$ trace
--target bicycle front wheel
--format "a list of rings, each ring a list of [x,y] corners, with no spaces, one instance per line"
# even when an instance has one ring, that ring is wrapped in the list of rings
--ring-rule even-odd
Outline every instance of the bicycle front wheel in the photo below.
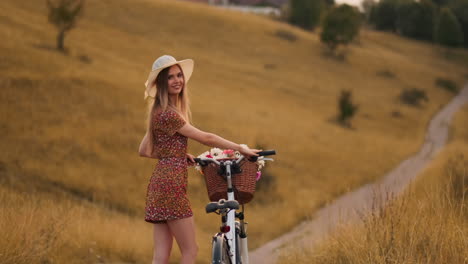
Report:
[[[225,239],[225,238],[224,234],[218,234],[213,237],[212,248],[212,264],[231,264],[231,261],[229,255],[229,248]]]

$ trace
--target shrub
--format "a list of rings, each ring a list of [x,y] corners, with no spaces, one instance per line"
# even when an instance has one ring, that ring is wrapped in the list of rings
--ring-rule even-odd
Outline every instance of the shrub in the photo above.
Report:
[[[352,91],[342,90],[338,100],[338,107],[339,113],[338,118],[338,122],[344,125],[349,127],[351,125],[350,122],[351,118],[357,113],[358,107],[357,105],[352,102]]]
[[[454,47],[461,46],[463,42],[463,33],[460,24],[455,16],[449,8],[442,8],[440,16],[435,31],[435,36],[434,38],[435,42],[445,46],[449,46]]]
[[[395,110],[391,112],[391,116],[395,118],[402,118],[403,116],[403,115],[400,111],[396,110]]]
[[[396,78],[396,75],[392,72],[388,70],[382,70],[375,73],[378,75],[378,76],[390,79],[392,79]]]
[[[428,101],[428,98],[425,91],[421,89],[415,88],[408,88],[410,89],[405,89],[400,93],[399,98],[402,103],[412,106],[418,107],[420,106],[422,101]]]
[[[289,31],[280,29],[276,31],[275,34],[278,38],[292,42],[295,42],[297,39],[298,38],[297,35]]]
[[[337,7],[332,8],[328,13],[325,18],[323,24],[323,29],[321,35],[321,41],[327,45],[331,50],[335,50],[338,45],[346,45],[349,43],[358,35],[360,27],[361,21],[360,13],[357,9],[346,4],[344,4]]]
[[[453,81],[448,79],[440,78],[438,78],[435,80],[435,84],[439,87],[454,93],[456,93],[458,92],[458,88],[457,84]]]

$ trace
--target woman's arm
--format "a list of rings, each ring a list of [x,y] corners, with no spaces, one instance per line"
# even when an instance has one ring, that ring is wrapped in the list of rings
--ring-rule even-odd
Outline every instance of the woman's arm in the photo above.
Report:
[[[249,157],[252,156],[258,156],[257,153],[261,150],[251,149],[240,145],[225,139],[219,136],[212,133],[205,132],[198,129],[190,124],[186,123],[183,127],[178,130],[178,134],[179,133],[187,137],[197,141],[205,145],[212,147],[216,147],[226,149],[230,149],[238,151],[245,156]]]
[[[144,135],[144,136],[140,144],[139,149],[139,155],[142,157],[153,158],[157,158],[153,156],[151,154],[152,151],[151,151],[149,139],[148,132]]]

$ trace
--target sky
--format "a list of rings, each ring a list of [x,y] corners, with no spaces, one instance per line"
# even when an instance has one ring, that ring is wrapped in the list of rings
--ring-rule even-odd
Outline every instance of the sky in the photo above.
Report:
[[[335,0],[335,2],[339,4],[344,3],[346,3],[352,5],[356,5],[356,6],[360,5],[360,4],[362,0]]]

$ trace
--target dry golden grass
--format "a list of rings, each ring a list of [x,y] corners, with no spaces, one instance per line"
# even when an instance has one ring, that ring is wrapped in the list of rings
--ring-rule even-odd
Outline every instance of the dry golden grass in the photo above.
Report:
[[[91,203],[71,199],[64,196],[54,196],[43,193],[25,193],[0,186],[0,192],[2,217],[0,219],[0,230],[2,230],[3,238],[0,243],[1,248],[1,263],[90,263],[120,261],[132,263],[143,263],[152,257],[151,236],[141,236],[152,231],[149,226],[140,224],[140,219],[124,215]]]
[[[343,62],[325,57],[317,36],[265,18],[216,9],[207,6],[176,1],[140,0],[136,1],[118,0],[88,1],[83,18],[65,40],[70,52],[66,56],[54,51],[55,30],[47,23],[45,2],[41,0],[21,1],[6,0],[0,2],[0,31],[4,37],[0,43],[0,133],[0,178],[2,182],[2,204],[10,204],[0,221],[20,218],[17,207],[36,208],[30,216],[42,219],[33,226],[36,233],[57,222],[57,236],[44,259],[53,260],[73,256],[78,261],[89,257],[89,243],[95,240],[94,252],[106,261],[149,262],[151,257],[151,226],[143,221],[145,191],[155,162],[139,158],[136,149],[145,130],[145,106],[143,102],[143,85],[153,60],[163,54],[171,54],[178,58],[194,58],[196,65],[190,84],[194,124],[202,129],[216,133],[234,141],[278,149],[277,161],[267,168],[274,184],[259,191],[255,200],[247,206],[251,247],[256,247],[290,229],[324,203],[340,194],[377,178],[419,148],[427,122],[436,110],[454,95],[434,86],[434,78],[441,77],[462,83],[467,70],[466,64],[445,57],[433,46],[382,33],[363,31],[359,42],[349,47],[347,60]],[[202,213],[207,199],[203,179],[192,171],[189,177],[189,192],[195,214],[200,252],[199,262],[204,263],[208,257],[210,236],[217,229],[219,218]],[[344,129],[331,121],[336,114],[336,101],[341,89],[352,89],[360,110],[353,123],[355,129]],[[421,108],[405,107],[394,98],[406,87],[424,88],[430,100]],[[2,247],[0,254],[17,257],[22,240],[31,224],[26,223],[22,230],[8,228],[5,221],[0,232],[9,234],[11,243],[19,248],[6,252]],[[298,40],[292,42],[276,37],[279,30],[296,35]],[[80,231],[61,224],[62,219],[73,219],[66,223],[83,223]],[[191,141],[191,153],[201,153],[207,148]],[[387,79],[376,73],[390,70],[396,77]],[[468,58],[467,51],[454,51],[455,57]],[[30,262],[32,255],[20,255],[23,262]],[[270,220],[281,214],[281,226]],[[86,217],[76,218],[79,211],[86,212]],[[401,113],[401,118],[391,117],[394,111]],[[25,197],[22,202],[11,197]],[[62,209],[61,217],[53,217]]]
[[[468,150],[468,105],[456,117],[450,144],[409,189],[403,196],[390,203],[387,207],[378,209],[364,217],[362,225],[343,225],[330,237],[313,250],[309,249],[300,250],[290,253],[285,252],[278,263],[422,263],[468,263],[468,257]]]

